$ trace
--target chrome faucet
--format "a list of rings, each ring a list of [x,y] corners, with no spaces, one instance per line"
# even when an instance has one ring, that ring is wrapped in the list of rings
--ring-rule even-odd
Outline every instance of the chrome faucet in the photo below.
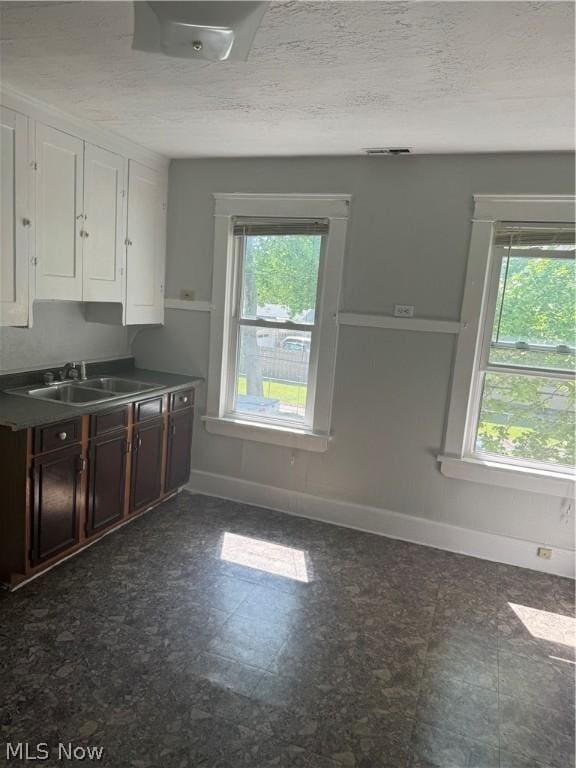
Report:
[[[84,361],[72,362],[66,363],[63,369],[59,371],[60,379],[63,381],[67,379],[78,380],[76,379],[84,380],[87,378],[86,373],[86,365]]]

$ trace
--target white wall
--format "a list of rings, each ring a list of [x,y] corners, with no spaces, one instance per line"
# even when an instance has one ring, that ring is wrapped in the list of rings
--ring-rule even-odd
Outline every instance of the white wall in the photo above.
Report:
[[[77,359],[86,360],[97,360],[124,356],[130,354],[127,329],[121,326],[86,322],[82,305],[74,302],[35,302],[33,307],[34,323],[33,328],[0,328],[0,373],[54,366]]]
[[[298,192],[351,193],[353,197],[341,308],[347,311],[391,313],[393,303],[415,304],[417,315],[454,320],[459,318],[465,274],[473,193],[573,193],[573,158],[565,154],[420,156],[405,158],[328,158],[174,161],[170,171],[167,295],[178,299],[180,288],[193,289],[197,300],[209,300],[211,291],[213,213],[211,192]],[[455,339],[450,335],[348,327],[340,327],[333,420],[334,438],[326,454],[315,454],[207,434],[198,420],[194,439],[193,464],[196,469],[394,511],[431,520],[569,549],[573,548],[573,519],[566,522],[561,499],[449,479],[441,475],[434,457],[442,448]],[[132,347],[140,365],[207,376],[209,321],[207,313],[167,311],[165,328],[141,331]]]

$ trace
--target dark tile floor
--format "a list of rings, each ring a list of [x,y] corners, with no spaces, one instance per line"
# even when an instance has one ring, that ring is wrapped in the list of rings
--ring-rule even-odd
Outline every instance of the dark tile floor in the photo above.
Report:
[[[285,768],[430,768],[574,768],[574,589],[571,581],[209,498],[182,494],[17,592],[0,596],[0,741],[103,746],[102,766],[140,768]]]

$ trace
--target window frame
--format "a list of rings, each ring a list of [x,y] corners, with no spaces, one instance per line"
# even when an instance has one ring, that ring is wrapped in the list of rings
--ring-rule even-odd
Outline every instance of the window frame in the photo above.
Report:
[[[494,236],[499,223],[542,223],[573,224],[575,198],[571,196],[509,196],[475,195],[468,264],[462,310],[461,330],[458,338],[443,452],[438,458],[442,473],[449,477],[488,483],[564,497],[573,494],[575,474],[571,469],[512,457],[505,457],[474,451],[482,396],[482,383],[486,371],[507,372],[504,366],[491,366],[488,362],[501,260],[494,247]],[[531,375],[530,370],[514,369],[512,373]]]
[[[208,386],[206,414],[203,418],[207,430],[212,433],[315,451],[326,451],[330,437],[332,403],[338,329],[337,319],[350,199],[350,195],[295,195],[221,194],[213,194],[215,203],[214,236],[213,310],[211,320]],[[237,217],[287,219],[328,219],[328,234],[324,235],[319,266],[317,300],[314,325],[310,324],[264,322],[257,327],[281,327],[287,330],[305,330],[312,333],[311,342],[306,418],[303,424],[268,418],[263,419],[233,410],[234,387],[232,383],[236,365],[238,330],[240,324],[253,325],[257,323],[240,321],[241,279],[242,255],[238,253],[237,240],[234,234],[234,222]]]
[[[300,426],[311,431],[314,427],[314,409],[318,371],[318,350],[320,330],[319,307],[322,300],[322,283],[321,278],[326,255],[326,247],[328,235],[323,235],[320,252],[314,323],[296,323],[292,321],[272,321],[242,318],[243,282],[242,278],[245,259],[245,238],[240,249],[237,236],[233,234],[233,272],[234,276],[232,310],[229,320],[230,326],[225,404],[224,416],[228,418],[240,419],[260,424],[288,427],[299,426],[298,422],[277,418],[261,418],[233,409],[236,394],[239,346],[239,331],[242,326],[266,329],[276,329],[310,333],[311,339],[308,367],[307,394],[305,414]]]

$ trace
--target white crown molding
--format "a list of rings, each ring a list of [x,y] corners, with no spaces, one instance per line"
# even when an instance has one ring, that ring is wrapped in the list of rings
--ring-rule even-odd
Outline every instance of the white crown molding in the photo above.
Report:
[[[399,330],[439,333],[458,334],[460,331],[460,321],[439,320],[426,318],[400,318],[387,315],[369,314],[364,314],[345,312],[338,312],[338,323],[341,325]]]
[[[574,551],[553,546],[553,559],[545,560],[537,557],[537,546],[547,546],[546,542],[534,542],[466,528],[387,510],[334,499],[323,498],[297,491],[280,488],[228,476],[193,470],[186,488],[191,492],[223,498],[279,511],[294,515],[436,548],[570,578],[574,578],[575,568]]]
[[[101,147],[134,160],[148,167],[165,172],[170,162],[169,158],[139,145],[113,132],[99,127],[90,122],[64,112],[38,99],[27,95],[4,83],[0,88],[0,104],[39,122],[44,123]]]

